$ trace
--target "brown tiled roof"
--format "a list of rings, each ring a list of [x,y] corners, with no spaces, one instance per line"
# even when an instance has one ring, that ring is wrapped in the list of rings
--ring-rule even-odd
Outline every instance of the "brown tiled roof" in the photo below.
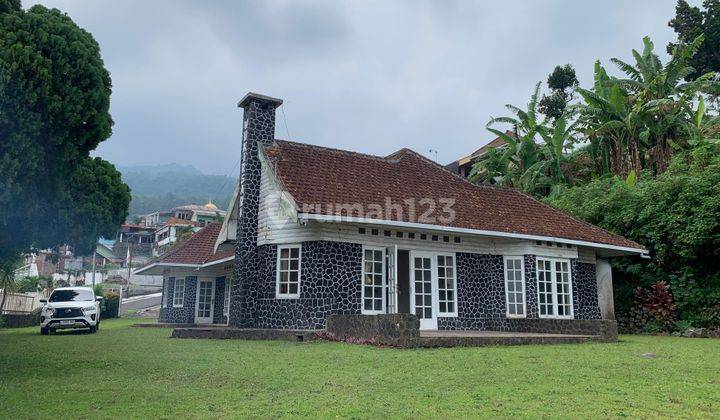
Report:
[[[165,263],[201,265],[209,261],[216,256],[213,253],[215,242],[221,229],[221,225],[216,223],[211,223],[174,248],[151,263]]]
[[[408,149],[403,149],[386,157],[380,157],[286,141],[277,140],[273,145],[266,147],[265,151],[280,183],[294,198],[298,211],[302,213],[351,216],[417,223],[428,223],[418,218],[428,207],[420,199],[429,199],[436,203],[441,199],[454,200],[455,217],[451,220],[438,220],[433,224],[451,227],[519,234],[553,237],[617,246],[644,249],[641,245],[588,223],[581,221],[514,189],[475,185],[448,171],[426,158]],[[385,207],[386,200],[403,209],[401,215],[396,211],[382,217],[367,213],[371,204]],[[361,204],[365,213],[360,215],[335,206]],[[411,216],[410,208],[405,200],[415,202],[415,217]],[[437,217],[444,215],[439,203],[433,215]]]
[[[182,219],[174,217],[170,217],[164,224],[167,226],[171,225],[182,226],[195,226],[196,222],[189,220]]]

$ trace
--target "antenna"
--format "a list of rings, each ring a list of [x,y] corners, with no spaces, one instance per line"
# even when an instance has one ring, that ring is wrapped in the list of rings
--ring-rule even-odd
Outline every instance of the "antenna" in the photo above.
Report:
[[[429,153],[434,153],[435,157],[435,162],[437,162],[438,158],[438,151],[434,149],[429,149]]]

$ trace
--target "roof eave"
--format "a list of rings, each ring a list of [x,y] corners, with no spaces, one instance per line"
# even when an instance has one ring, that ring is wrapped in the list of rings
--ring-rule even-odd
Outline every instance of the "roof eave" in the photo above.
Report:
[[[360,223],[409,228],[433,230],[465,234],[484,236],[531,240],[536,241],[549,241],[554,242],[614,251],[629,255],[639,255],[644,258],[649,258],[648,250],[641,248],[637,248],[605,244],[596,242],[570,239],[558,237],[513,233],[456,227],[408,222],[333,215],[329,215],[306,213],[297,214],[300,220],[312,220],[326,222],[351,223]]]

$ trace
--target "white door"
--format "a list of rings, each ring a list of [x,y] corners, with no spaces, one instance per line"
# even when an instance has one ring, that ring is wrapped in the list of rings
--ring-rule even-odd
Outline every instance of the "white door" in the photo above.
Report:
[[[210,324],[213,322],[214,300],[214,279],[199,279],[197,287],[197,297],[196,310],[195,323],[200,324]]]
[[[411,251],[411,312],[415,314],[420,320],[420,329],[424,330],[429,329],[437,329],[437,316],[436,301],[433,297],[437,295],[436,286],[437,283],[436,278],[435,259],[434,254],[421,252]]]

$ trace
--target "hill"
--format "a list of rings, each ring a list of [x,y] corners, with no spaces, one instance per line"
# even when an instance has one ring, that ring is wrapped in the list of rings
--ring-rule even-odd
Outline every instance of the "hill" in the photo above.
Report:
[[[129,212],[131,216],[169,209],[176,206],[193,203],[202,204],[211,199],[220,209],[226,209],[237,182],[236,178],[219,175],[206,175],[191,165],[166,164],[151,166],[118,166],[124,181],[131,187],[132,199]]]

